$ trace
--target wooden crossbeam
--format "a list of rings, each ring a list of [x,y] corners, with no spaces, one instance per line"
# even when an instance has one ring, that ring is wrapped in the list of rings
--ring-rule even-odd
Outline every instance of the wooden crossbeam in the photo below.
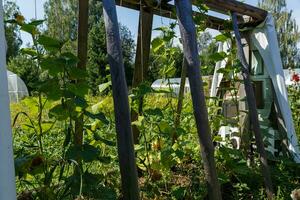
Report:
[[[254,21],[262,21],[266,18],[267,14],[267,11],[264,10],[248,4],[234,0],[204,0],[204,2],[208,7],[217,12],[219,12],[225,14],[231,14],[228,12],[234,12],[238,14],[239,15],[246,15],[252,17]],[[194,0],[193,1],[196,5],[196,0]]]
[[[249,27],[255,27],[265,19],[267,12],[261,9],[244,3],[238,2],[234,0],[204,0],[204,3],[212,10],[224,14],[229,15],[231,11],[235,12],[239,15],[246,15],[250,17],[250,20],[246,22],[240,22],[239,25],[240,28]],[[168,3],[168,0],[164,0],[159,6],[149,8],[148,5],[150,4],[143,3],[145,1],[142,1],[142,5],[144,10],[147,11],[147,9],[155,15],[164,17],[172,19],[177,19],[175,10],[175,6]],[[193,15],[203,18],[205,20],[204,25],[208,28],[210,28],[218,30],[222,30],[230,28],[232,24],[228,25],[229,21],[213,16],[207,15],[194,11]],[[139,11],[141,7],[140,4],[140,0],[116,0],[116,5]],[[193,0],[195,6],[197,1]],[[156,1],[152,0],[150,1]]]
[[[175,11],[175,6],[170,4],[163,4],[159,7],[153,8],[151,8],[154,15],[155,15],[172,19],[176,20],[177,18]],[[206,19],[205,25],[209,28],[220,30],[223,30],[224,28],[224,24],[226,24],[226,21],[220,18],[219,18],[212,16],[202,14],[198,12],[194,12],[194,15],[199,15],[205,19]],[[139,11],[140,9],[140,5],[135,3],[130,2],[127,0],[116,0],[116,5]],[[147,7],[143,9],[146,11],[147,11]]]

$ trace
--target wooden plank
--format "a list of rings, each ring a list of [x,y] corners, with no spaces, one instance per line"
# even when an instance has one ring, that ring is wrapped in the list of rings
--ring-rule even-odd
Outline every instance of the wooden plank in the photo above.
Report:
[[[217,200],[221,199],[221,193],[220,186],[218,180],[215,163],[214,156],[214,147],[212,141],[210,128],[208,120],[208,113],[206,105],[202,78],[200,72],[200,62],[198,53],[198,49],[196,31],[195,25],[193,21],[192,14],[192,6],[190,1],[184,0],[175,0],[175,2],[177,13],[180,31],[183,43],[183,48],[184,56],[187,61],[187,71],[189,79],[191,93],[194,111],[194,113],[201,149],[201,151],[208,188],[209,199],[213,200]]]
[[[237,23],[237,15],[234,13],[232,13],[233,27],[235,35],[237,46],[239,60],[241,61],[242,67],[241,66],[242,76],[244,81],[244,85],[246,94],[247,104],[248,104],[251,126],[255,136],[255,139],[261,165],[262,171],[262,176],[263,174],[268,199],[273,199],[274,195],[273,190],[271,176],[270,171],[268,166],[267,157],[262,136],[260,132],[260,128],[257,109],[255,96],[250,77],[249,68],[243,49],[243,44],[242,46],[241,38]]]
[[[229,27],[228,25],[229,21],[216,17],[208,15],[193,11],[193,16],[200,15],[204,19],[206,19],[205,24],[206,27],[218,30],[223,30]],[[177,17],[175,13],[175,6],[170,4],[165,3],[160,6],[155,8],[151,8],[154,15],[155,15],[172,19],[177,19]],[[260,16],[259,19],[254,18],[247,22],[243,23],[239,23],[239,27],[241,28],[248,27],[254,27],[261,23],[264,19],[265,18],[266,11],[260,11],[264,13],[261,18]],[[116,4],[120,6],[135,10],[140,10],[140,6],[139,3],[132,3],[131,1],[125,0],[116,0]],[[216,5],[208,2],[209,5],[212,10],[228,15],[228,10],[225,9],[221,6]],[[242,10],[241,6],[238,7],[233,10],[238,10],[236,9]],[[149,7],[144,7],[145,10],[150,9]],[[240,5],[240,2],[237,2],[238,5]],[[250,5],[244,4],[248,6]],[[254,6],[250,6],[251,8]]]
[[[78,24],[78,40],[77,51],[77,55],[79,59],[79,62],[77,66],[78,68],[85,69],[86,67],[87,59],[88,27],[88,20],[89,6],[89,2],[85,0],[80,0],[79,3]],[[74,144],[80,149],[83,143],[83,116],[79,116],[75,121],[75,123]],[[80,153],[79,151],[76,157],[76,159],[79,167],[75,169],[75,173],[79,173],[79,168],[81,171],[82,165],[82,159]],[[83,80],[77,80],[77,82],[81,82]]]
[[[155,8],[143,7],[144,11],[153,12],[153,14],[159,16],[177,20],[177,17],[175,11],[176,9],[174,5],[168,4],[163,4],[159,7]],[[205,20],[206,18],[206,26],[209,28],[220,30],[223,30],[224,28],[224,24],[226,24],[226,21],[220,18],[203,14],[198,12],[193,12],[193,15],[201,15]],[[116,0],[116,4],[120,6],[139,11],[140,9],[140,5],[138,4],[134,4],[127,1],[121,0]]]
[[[176,143],[174,142],[176,141],[178,136],[177,137],[176,131],[180,124],[180,119],[182,110],[182,106],[184,98],[184,93],[186,81],[187,67],[187,62],[185,58],[183,57],[182,67],[181,74],[180,85],[178,97],[177,109],[175,115],[174,124],[174,128],[175,128],[174,132],[172,136],[172,143]]]
[[[135,67],[133,76],[132,87],[137,87],[146,77],[147,72],[148,72],[150,53],[151,36],[152,36],[153,13],[150,11],[148,12],[143,9],[140,12],[139,22],[139,26],[137,42],[136,54],[135,63]]]
[[[145,8],[141,7],[139,19],[139,26],[137,42],[135,65],[133,76],[132,87],[134,88],[139,86],[146,78],[147,72],[148,72],[150,55],[150,48],[152,32],[153,22],[153,14],[151,9],[147,11],[146,12]],[[132,109],[131,115],[131,119],[132,121],[136,121],[138,119],[138,115],[142,112],[143,103],[143,99],[142,97],[136,101],[139,101],[139,104],[138,113],[133,110]],[[133,133],[134,143],[138,145],[139,132],[138,128],[134,125],[132,127]]]
[[[114,107],[115,117],[115,121],[117,136],[118,155],[121,175],[123,200],[139,200],[139,193],[137,173],[135,161],[134,147],[133,143],[128,96],[128,92],[126,83],[123,59],[121,45],[120,36],[115,3],[115,0],[103,0],[103,11],[105,24],[107,45],[108,60],[109,60],[112,85]]]
[[[266,18],[267,14],[267,11],[264,10],[248,4],[239,1],[233,0],[204,0],[204,2],[207,6],[213,10],[226,14],[228,14],[228,12],[234,12],[240,15],[246,15],[251,17],[254,19],[262,21]],[[193,3],[196,4],[196,0],[193,0]]]

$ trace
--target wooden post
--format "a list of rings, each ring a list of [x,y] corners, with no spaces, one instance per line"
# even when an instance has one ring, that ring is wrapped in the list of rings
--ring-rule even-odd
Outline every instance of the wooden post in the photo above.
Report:
[[[105,24],[108,59],[109,60],[113,94],[115,118],[116,129],[117,135],[118,153],[121,175],[123,199],[128,200],[139,200],[139,193],[137,173],[135,159],[133,140],[131,126],[130,114],[127,88],[125,76],[121,44],[116,9],[115,0],[103,0],[103,11]]]
[[[153,13],[151,8],[147,8],[141,7],[140,11],[139,22],[139,26],[136,51],[135,66],[133,76],[132,87],[134,88],[139,86],[146,78],[148,70],[149,65],[150,51],[150,47],[152,31],[153,17]],[[133,110],[132,109],[131,115],[131,119],[132,121],[136,121],[138,119],[138,115],[142,112],[143,98],[138,99],[139,103],[138,113]],[[137,144],[138,142],[139,135],[139,131],[137,127],[134,125],[132,126],[133,132],[134,143]]]
[[[256,144],[261,164],[262,172],[263,175],[267,193],[268,199],[273,199],[274,195],[273,194],[273,190],[271,176],[267,161],[267,156],[264,145],[262,137],[260,131],[260,127],[259,123],[257,110],[255,97],[253,89],[250,78],[249,70],[249,66],[246,60],[246,58],[243,49],[240,33],[238,27],[238,25],[236,13],[233,12],[232,15],[233,27],[235,35],[237,46],[239,60],[241,61],[242,67],[242,75],[244,82],[247,102],[249,110],[250,122],[253,131],[255,136]]]
[[[80,0],[79,2],[78,27],[78,38],[77,55],[79,59],[79,62],[77,66],[79,68],[84,69],[86,68],[87,58],[87,51],[88,31],[88,19],[89,5],[89,1],[87,0]],[[83,116],[81,116],[75,120],[75,127],[74,142],[76,147],[81,148],[83,143]],[[82,159],[80,154],[78,154],[76,160],[79,166],[79,167],[81,171],[82,165]],[[77,82],[83,81],[81,80],[77,80]],[[76,171],[78,172],[78,168],[76,168]]]
[[[13,142],[11,124],[10,108],[8,88],[7,74],[6,65],[6,44],[5,37],[3,11],[3,7],[2,0],[0,0],[0,46],[1,44],[0,53],[0,128],[1,126],[0,135],[0,200],[16,200],[16,195],[15,172],[14,162],[13,147]]]
[[[174,124],[174,128],[175,128],[174,132],[172,136],[172,142],[174,143],[177,139],[178,135],[177,137],[176,131],[180,124],[180,118],[182,109],[182,105],[184,97],[184,93],[186,81],[187,67],[187,62],[185,58],[183,56],[182,68],[181,73],[181,77],[179,93],[178,98],[177,109],[175,115]]]
[[[184,55],[188,65],[187,67],[187,71],[189,79],[192,98],[194,110],[194,114],[197,127],[198,133],[201,149],[201,153],[203,161],[206,178],[208,186],[208,191],[209,199],[213,200],[217,200],[221,199],[221,193],[220,186],[218,180],[215,163],[214,156],[214,147],[212,141],[209,123],[208,120],[208,114],[206,105],[205,100],[202,78],[200,74],[200,62],[198,53],[196,33],[195,25],[192,18],[192,6],[190,1],[184,0],[175,0],[175,4],[176,8],[181,35],[183,42],[183,49]]]

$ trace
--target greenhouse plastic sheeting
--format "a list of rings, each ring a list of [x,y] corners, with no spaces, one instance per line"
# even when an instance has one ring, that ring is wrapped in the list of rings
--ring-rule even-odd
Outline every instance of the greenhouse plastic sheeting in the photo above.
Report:
[[[264,23],[263,23],[254,29],[251,35],[251,39],[254,45],[260,53],[262,57],[273,84],[277,99],[279,108],[281,112],[287,130],[287,134],[289,145],[289,151],[294,157],[295,162],[300,163],[300,155],[297,137],[295,131],[293,122],[292,113],[289,106],[287,89],[286,89],[283,69],[277,37],[277,34],[275,29],[274,20],[271,14],[268,15]]]
[[[170,78],[168,79],[158,79],[152,83],[151,88],[155,89],[153,90],[159,90],[168,91],[172,90],[170,91],[177,96],[179,95],[180,86],[181,82],[181,78]],[[185,83],[184,92],[185,94],[190,92],[190,87],[188,78],[187,77]]]
[[[25,97],[29,95],[28,92],[28,90],[25,84],[22,79],[12,72],[7,70],[8,86],[8,90],[9,94],[10,102],[18,102]]]

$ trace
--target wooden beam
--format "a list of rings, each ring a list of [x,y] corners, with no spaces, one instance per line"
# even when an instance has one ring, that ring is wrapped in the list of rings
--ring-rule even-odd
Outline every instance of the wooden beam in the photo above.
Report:
[[[145,11],[145,8],[141,7],[139,19],[139,25],[137,43],[135,62],[135,66],[133,76],[132,87],[135,88],[139,86],[146,78],[148,72],[150,55],[150,48],[152,32],[153,22],[153,14],[151,10]],[[138,113],[133,110],[132,109],[131,115],[131,119],[132,121],[136,121],[138,119],[138,115],[142,112],[143,103],[143,99],[142,97],[136,101],[139,101],[139,104]],[[138,145],[139,132],[138,128],[134,125],[132,127],[133,133],[134,143]]]
[[[204,3],[210,8],[215,11],[223,13],[229,15],[227,14],[231,14],[228,12],[234,12],[238,14],[239,15],[246,15],[251,17],[255,20],[263,21],[266,17],[267,15],[267,11],[264,10],[248,4],[246,4],[242,2],[234,0],[204,0]],[[193,0],[193,3],[196,4],[196,0]]]
[[[134,149],[131,125],[129,105],[128,95],[128,91],[126,83],[120,36],[116,10],[115,0],[103,0],[103,10],[106,33],[108,60],[109,60],[112,85],[115,119],[115,123],[117,135],[118,156],[121,175],[123,200],[139,200],[139,193],[137,173],[135,159]]]
[[[87,58],[87,54],[88,32],[88,21],[89,5],[89,1],[85,0],[80,0],[79,3],[78,24],[78,36],[77,51],[77,55],[79,59],[79,61],[77,67],[82,69],[86,69]],[[83,142],[83,125],[84,127],[83,119],[83,115],[82,115],[75,119],[75,122],[74,144],[78,149],[81,149]],[[79,151],[76,156],[76,160],[78,164],[78,167],[76,167],[74,172],[78,174],[79,174],[80,170],[82,170],[82,157]],[[77,80],[77,82],[81,82],[84,80]]]
[[[273,199],[274,195],[273,190],[271,176],[267,160],[267,156],[264,145],[263,139],[261,134],[256,103],[254,92],[250,77],[249,68],[244,52],[240,34],[237,23],[237,17],[236,13],[232,13],[233,27],[235,35],[237,46],[239,60],[240,60],[242,65],[241,69],[244,82],[244,84],[249,113],[251,126],[255,136],[255,139],[261,165],[262,171],[262,176],[263,174],[268,199]]]
[[[187,62],[187,71],[189,79],[190,86],[195,118],[201,150],[201,152],[208,188],[208,194],[210,200],[218,200],[222,199],[221,194],[220,185],[218,179],[214,157],[214,147],[212,141],[210,128],[208,120],[208,113],[206,105],[203,84],[202,78],[200,72],[200,62],[198,52],[197,38],[195,25],[192,16],[192,6],[189,0],[175,0],[180,32],[182,37],[183,45],[184,58]]]
[[[135,68],[134,72],[133,77],[132,87],[137,87],[146,77],[147,72],[148,72],[150,53],[151,40],[153,23],[153,13],[150,11],[145,11],[143,7],[140,11],[139,24],[137,43],[136,53],[135,64]]]
[[[267,12],[261,9],[239,2],[231,0],[229,1],[231,4],[224,7],[219,5],[213,1],[206,0],[206,3],[213,11],[220,12],[227,15],[229,14],[230,10],[239,10],[243,13],[245,13],[252,17],[248,22],[242,23],[238,23],[240,28],[250,27],[254,27],[261,23],[265,18]],[[193,16],[200,16],[207,21],[205,21],[205,27],[219,30],[223,30],[231,27],[229,21],[227,20],[193,11]],[[151,9],[154,15],[155,15],[172,19],[177,19],[175,12],[176,9],[175,6],[167,3],[163,3],[158,7],[154,7],[150,8],[144,5],[144,10],[146,11]],[[139,11],[140,9],[140,5],[138,1],[134,3],[130,0],[116,0],[116,4],[120,6]],[[252,13],[258,9],[258,14]],[[222,0],[221,3],[227,2],[226,0]],[[250,10],[247,10],[246,6],[250,8]],[[236,7],[232,5],[237,5]]]
[[[151,8],[144,6],[144,11],[147,12],[147,11],[150,12],[151,11],[155,15],[172,19],[176,20],[177,18],[175,11],[176,9],[174,5],[168,4],[163,4],[159,7],[155,8]],[[220,30],[223,30],[224,28],[224,24],[228,23],[224,20],[220,18],[203,14],[198,12],[193,12],[193,14],[194,16],[199,15],[205,19],[206,19],[205,25],[209,28]],[[116,0],[116,4],[120,6],[139,11],[140,9],[140,5],[138,4],[134,4],[130,2],[127,0]]]
[[[177,108],[175,115],[174,122],[174,129],[175,129],[172,136],[172,143],[174,144],[178,137],[176,133],[176,131],[180,124],[180,120],[181,116],[182,108],[184,97],[185,88],[187,72],[187,62],[183,55],[182,69],[181,72],[180,85],[178,97]]]

